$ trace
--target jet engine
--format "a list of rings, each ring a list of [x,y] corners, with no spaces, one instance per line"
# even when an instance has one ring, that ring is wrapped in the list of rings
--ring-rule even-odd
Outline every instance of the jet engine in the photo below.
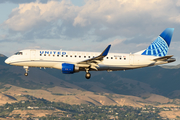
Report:
[[[62,73],[67,74],[72,74],[76,72],[79,72],[79,67],[75,66],[74,64],[64,63],[62,65]]]

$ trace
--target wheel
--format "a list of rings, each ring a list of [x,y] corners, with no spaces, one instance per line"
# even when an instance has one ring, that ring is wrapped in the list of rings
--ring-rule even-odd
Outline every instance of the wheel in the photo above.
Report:
[[[91,74],[90,73],[86,73],[85,77],[87,78],[85,79],[89,79],[91,76]]]
[[[26,76],[28,76],[28,73],[23,74]]]

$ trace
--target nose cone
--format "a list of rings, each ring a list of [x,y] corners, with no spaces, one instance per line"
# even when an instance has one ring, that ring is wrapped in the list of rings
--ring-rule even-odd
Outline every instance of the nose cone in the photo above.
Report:
[[[10,59],[8,57],[5,61],[6,64],[10,64]]]

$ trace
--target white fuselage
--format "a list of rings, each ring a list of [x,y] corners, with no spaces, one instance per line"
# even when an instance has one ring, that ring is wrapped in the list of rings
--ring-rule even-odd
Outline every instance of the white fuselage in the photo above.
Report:
[[[37,67],[54,68],[62,70],[62,63],[69,63],[78,66],[78,64],[77,63],[97,56],[101,53],[95,52],[87,52],[71,51],[51,50],[36,50],[31,49],[27,50],[23,50],[21,52],[20,50],[21,54],[13,55],[6,60],[5,62],[11,65],[20,66]],[[113,53],[107,53],[109,54],[105,57],[103,59],[98,65],[97,70],[100,71],[105,70],[109,71],[113,71],[131,69],[139,68],[144,67],[157,65],[164,64],[168,63],[168,61],[156,61],[152,60],[159,57],[154,56],[143,55],[137,54],[133,54]],[[86,65],[81,64],[79,67],[85,67]],[[80,69],[79,71],[84,71],[84,69]],[[90,71],[93,70],[92,68]]]

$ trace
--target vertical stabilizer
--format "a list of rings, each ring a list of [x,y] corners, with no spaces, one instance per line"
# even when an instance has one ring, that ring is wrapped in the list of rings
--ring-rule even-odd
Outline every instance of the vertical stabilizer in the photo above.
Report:
[[[171,39],[173,34],[174,28],[168,28],[164,30],[151,45],[140,55],[147,55],[156,56],[163,57],[161,56],[166,56],[170,45]]]

